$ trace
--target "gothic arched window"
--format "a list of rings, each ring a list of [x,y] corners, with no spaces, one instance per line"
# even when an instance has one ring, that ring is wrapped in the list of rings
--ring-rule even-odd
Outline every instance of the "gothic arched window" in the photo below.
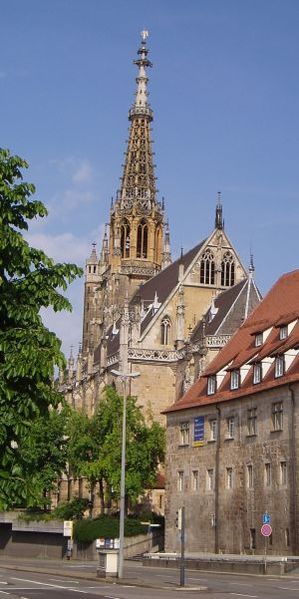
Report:
[[[129,223],[125,218],[122,222],[121,227],[121,257],[126,258],[130,257],[130,227]]]
[[[200,269],[200,283],[208,285],[215,285],[215,267],[214,256],[211,250],[207,249],[204,253],[201,260]]]
[[[233,286],[235,283],[235,264],[233,256],[228,250],[224,255],[222,260],[221,267],[221,285],[226,287]]]
[[[148,230],[147,221],[144,219],[142,219],[139,224],[137,230],[137,258],[147,258],[148,248]]]
[[[169,317],[168,316],[164,316],[161,322],[161,344],[164,345],[168,345],[170,342],[170,336],[171,322]]]

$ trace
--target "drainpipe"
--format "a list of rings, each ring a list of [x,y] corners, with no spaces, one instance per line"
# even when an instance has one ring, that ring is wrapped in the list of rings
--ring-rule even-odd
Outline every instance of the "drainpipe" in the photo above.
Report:
[[[219,465],[220,457],[220,436],[221,412],[220,407],[216,404],[217,416],[217,437],[216,444],[215,467],[215,553],[218,554],[219,552],[219,491],[220,483],[219,479],[220,471],[220,463]]]
[[[295,395],[294,390],[289,383],[290,398],[291,400],[291,409],[289,430],[290,446],[290,460],[291,464],[290,481],[290,531],[292,535],[292,554],[296,555],[298,550],[297,529],[297,504],[296,481],[297,458],[296,453],[296,436],[295,413]]]

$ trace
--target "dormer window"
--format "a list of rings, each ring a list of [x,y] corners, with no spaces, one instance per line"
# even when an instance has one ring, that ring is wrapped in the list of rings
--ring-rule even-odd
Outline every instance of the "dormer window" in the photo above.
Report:
[[[285,369],[285,364],[284,357],[282,354],[281,356],[277,356],[275,360],[275,378],[278,378],[284,375]]]
[[[279,330],[279,339],[282,340],[286,339],[288,335],[288,328],[285,324],[284,326],[281,326]]]
[[[230,389],[233,390],[239,389],[240,383],[240,371],[238,370],[233,370],[231,371],[230,382]]]
[[[263,343],[263,333],[259,332],[261,333],[257,333],[255,337],[255,347],[258,347],[262,345]]]
[[[208,377],[207,386],[207,395],[212,395],[216,393],[216,376],[214,375],[212,375]]]
[[[257,384],[261,382],[262,380],[262,364],[260,363],[255,363],[253,367],[253,384]]]

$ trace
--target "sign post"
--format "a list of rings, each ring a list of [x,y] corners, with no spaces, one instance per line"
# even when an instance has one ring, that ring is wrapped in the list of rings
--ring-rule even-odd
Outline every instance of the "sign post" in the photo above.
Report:
[[[180,567],[180,585],[181,587],[185,586],[185,507],[181,507],[181,527],[180,532],[181,546]]]
[[[266,513],[266,514],[263,515],[263,523],[261,529],[261,533],[264,537],[265,542],[264,549],[264,574],[268,573],[267,572],[267,554],[268,538],[271,536],[272,532],[272,528],[270,524],[270,519],[271,521],[270,515]],[[268,521],[264,521],[264,519],[266,520]]]

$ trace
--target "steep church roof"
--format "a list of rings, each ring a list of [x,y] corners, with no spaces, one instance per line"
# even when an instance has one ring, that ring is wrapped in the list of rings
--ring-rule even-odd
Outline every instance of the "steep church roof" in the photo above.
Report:
[[[282,276],[222,350],[217,355],[199,379],[178,402],[164,412],[168,413],[203,405],[218,403],[253,394],[299,380],[299,269]],[[214,393],[207,394],[207,378],[215,375],[217,383]],[[237,372],[239,376],[239,383],[232,389],[231,376],[232,371]],[[261,366],[261,378],[254,380],[255,366]]]
[[[250,275],[249,279],[244,279],[232,287],[218,295],[204,317],[198,324],[193,331],[190,340],[191,342],[195,342],[201,339],[205,335],[232,335],[262,299],[259,291],[253,279]]]

